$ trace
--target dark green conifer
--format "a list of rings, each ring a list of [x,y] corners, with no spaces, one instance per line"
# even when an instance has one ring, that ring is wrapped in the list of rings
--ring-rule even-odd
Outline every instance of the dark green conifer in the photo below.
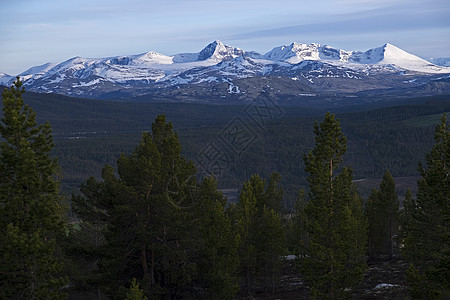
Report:
[[[147,300],[149,299],[145,296],[144,295],[142,290],[136,280],[136,278],[133,278],[131,285],[126,295],[126,296],[125,300]]]
[[[256,271],[256,256],[255,233],[254,229],[255,225],[257,195],[262,195],[262,191],[260,190],[261,184],[264,188],[264,184],[259,177],[253,176],[253,185],[250,180],[245,182],[242,188],[241,193],[236,208],[236,228],[239,244],[238,252],[240,264],[240,271],[245,279],[245,285],[247,289],[247,293],[251,295],[252,285],[252,281],[253,275]]]
[[[316,147],[304,157],[306,170],[309,174],[308,181],[310,185],[309,200],[306,206],[305,211],[308,230],[308,242],[306,256],[300,259],[301,271],[313,288],[313,297],[339,299],[346,296],[348,290],[362,280],[362,275],[365,269],[366,223],[362,211],[362,200],[357,193],[356,188],[352,183],[352,170],[344,167],[339,173],[339,167],[346,149],[346,138],[341,131],[339,123],[332,114],[327,113],[322,123],[314,125]]]
[[[59,169],[56,159],[50,157],[50,152],[53,147],[50,124],[37,125],[33,110],[23,103],[22,95],[24,90],[18,78],[10,90],[5,89],[3,93],[3,110],[4,114],[0,124],[0,132],[2,139],[0,143],[0,293],[1,299],[57,299],[65,297],[61,290],[66,281],[58,275],[62,266],[55,256],[57,234],[63,232],[64,225],[60,203],[59,186],[56,176]]]
[[[232,299],[238,291],[237,274],[239,263],[239,259],[237,253],[238,240],[232,229],[231,222],[228,216],[225,212],[226,200],[221,192],[217,189],[217,182],[214,178],[208,177],[203,180],[200,186],[197,195],[192,217],[195,224],[189,232],[191,236],[193,248],[196,252],[196,256],[198,280],[205,292],[195,297],[198,299]]]
[[[245,279],[247,291],[250,295],[253,291],[254,285],[259,284],[267,290],[275,291],[275,289],[281,263],[281,258],[285,250],[285,229],[281,223],[282,189],[278,185],[281,178],[278,173],[273,173],[270,178],[266,189],[265,182],[259,175],[253,175],[249,180],[244,183],[239,200],[236,207],[237,222],[237,231],[239,239],[239,253],[241,273]]]
[[[399,202],[397,194],[395,190],[395,183],[393,178],[389,171],[386,171],[380,184],[380,189],[378,190],[374,189],[371,194],[366,204],[365,211],[368,221],[368,252],[370,257],[385,256],[392,258],[397,251],[397,238],[399,231]]]
[[[450,297],[450,167],[450,127],[444,113],[440,125],[435,128],[435,143],[430,152],[426,157],[426,168],[419,164],[419,170],[422,177],[418,182],[418,192],[416,200],[408,199],[405,204],[405,211],[403,219],[404,255],[413,263],[408,272],[408,276],[412,289],[414,297],[445,298]]]
[[[125,286],[132,277],[140,279],[147,295],[174,296],[185,288],[193,280],[194,264],[190,257],[189,249],[185,246],[189,243],[188,231],[191,218],[187,211],[193,207],[192,190],[196,185],[194,164],[181,157],[181,145],[171,123],[167,123],[164,115],[159,115],[152,125],[152,133],[144,132],[140,143],[130,155],[121,155],[117,162],[117,175],[112,167],[106,165],[102,173],[103,181],[99,182],[91,177],[81,189],[84,197],[74,197],[74,208],[80,218],[90,221],[103,221],[106,225],[105,242],[102,246],[102,257],[99,263],[101,273],[108,279],[104,281],[108,292],[111,296],[120,297],[116,292],[118,286]]]

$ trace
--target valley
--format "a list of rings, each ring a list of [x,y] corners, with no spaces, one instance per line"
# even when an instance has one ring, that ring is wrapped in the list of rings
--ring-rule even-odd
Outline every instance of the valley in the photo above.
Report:
[[[279,247],[273,259],[277,264],[254,265],[251,287],[244,279],[245,270],[231,275],[236,285],[224,287],[223,291],[238,299],[245,299],[250,292],[255,299],[286,299],[304,297],[313,293],[314,284],[305,272],[303,261],[308,258],[290,254],[303,252],[302,238],[305,233],[303,215],[299,206],[309,188],[305,156],[313,148],[317,138],[313,129],[314,124],[330,111],[339,119],[347,143],[342,165],[352,168],[349,184],[365,213],[376,189],[383,186],[386,174],[392,174],[392,191],[398,198],[401,211],[409,205],[407,191],[418,198],[418,162],[423,161],[432,148],[435,127],[444,113],[450,113],[450,95],[438,95],[423,97],[355,97],[307,95],[304,102],[275,101],[264,93],[249,103],[218,104],[180,101],[176,98],[147,101],[139,97],[112,101],[76,98],[55,94],[28,92],[24,95],[25,103],[35,109],[38,123],[50,122],[55,145],[50,156],[57,158],[61,169],[56,175],[61,184],[60,189],[71,208],[67,213],[70,221],[62,245],[66,262],[64,272],[71,275],[73,287],[65,288],[71,299],[88,299],[100,294],[112,295],[109,270],[103,274],[106,284],[94,280],[93,286],[85,288],[86,278],[95,278],[97,270],[104,269],[96,263],[107,258],[94,256],[104,247],[97,242],[105,237],[94,227],[106,215],[95,207],[83,212],[84,206],[99,200],[96,205],[110,205],[97,196],[97,192],[108,193],[110,184],[122,184],[114,179],[104,186],[104,182],[116,176],[115,169],[122,178],[129,171],[131,183],[136,179],[134,167],[127,170],[125,163],[132,161],[143,145],[142,140],[148,139],[150,129],[154,135],[158,127],[153,127],[158,120],[169,120],[169,128],[175,127],[174,140],[180,142],[181,162],[188,166],[201,184],[201,189],[218,188],[214,194],[221,199],[216,216],[200,222],[235,220],[250,185],[261,186],[264,192],[257,201],[264,201],[269,194],[273,206],[277,202],[278,216],[271,210],[276,222],[271,224],[265,206],[255,218],[264,218],[264,230],[257,229],[258,223],[252,223],[261,253],[266,253],[275,238]],[[398,248],[392,258],[385,256],[373,256],[362,247],[361,253],[363,261],[359,279],[353,278],[355,285],[342,291],[354,299],[384,299],[409,297],[411,291],[406,281],[407,265]],[[164,224],[177,215],[177,230],[184,230],[186,247],[181,251],[195,251],[185,261],[203,261],[192,239],[200,239],[196,230],[203,212],[212,198],[201,198],[199,188],[193,187],[192,192],[203,204],[189,208],[178,206],[183,202],[164,202],[173,213],[159,219]],[[187,271],[200,279],[176,290],[182,298],[205,293],[189,288],[208,284],[208,279],[202,279],[206,271]],[[121,196],[127,189],[118,185],[115,194],[120,203],[115,211],[119,217],[124,213]],[[356,226],[350,230],[358,230],[372,238],[370,230]],[[238,222],[234,221],[225,226],[233,226],[234,230],[242,230]],[[140,210],[126,218],[126,222],[139,216]],[[270,283],[265,268],[272,268],[272,278]],[[219,247],[233,247],[234,243],[230,240]],[[123,259],[123,255],[112,255],[111,260]],[[270,178],[265,192],[265,182],[260,178]],[[166,274],[173,274],[180,268],[176,267]],[[85,242],[83,234],[89,234],[89,239]],[[281,259],[280,253],[287,254],[286,259]],[[258,256],[248,261],[253,265]],[[268,233],[273,234],[271,239],[265,239]],[[207,226],[203,227],[208,233],[212,229]],[[221,233],[212,237],[225,238]],[[219,273],[227,268],[223,266],[218,269]],[[205,178],[214,174],[214,180]],[[122,285],[120,295],[126,292]],[[247,262],[240,257],[242,265]],[[225,251],[222,257],[232,252]]]
[[[0,299],[135,300],[197,300],[381,299],[450,299],[450,0],[417,1],[332,0],[314,1],[149,1],[129,1],[40,1],[3,1],[0,11],[0,90],[3,96],[0,105]]]
[[[354,176],[363,196],[368,195],[386,169],[390,170],[395,177],[414,179],[399,180],[399,195],[403,196],[407,188],[415,189],[415,179],[417,175],[417,162],[422,161],[433,142],[432,138],[433,128],[443,113],[450,111],[450,96],[439,96],[403,99],[387,99],[383,101],[363,102],[359,105],[346,105],[344,98],[337,104],[328,102],[327,98],[309,97],[320,103],[312,106],[279,106],[272,102],[255,102],[250,105],[218,105],[168,102],[118,102],[78,99],[56,95],[27,92],[25,96],[27,103],[34,108],[40,121],[50,120],[56,145],[53,153],[58,158],[63,172],[62,183],[65,190],[74,191],[90,176],[100,177],[101,170],[105,164],[115,165],[120,153],[130,153],[138,142],[142,132],[150,130],[150,124],[157,115],[163,113],[174,124],[183,146],[182,153],[194,162],[199,172],[205,174],[215,172],[220,188],[237,190],[245,179],[255,173],[267,176],[274,171],[281,172],[286,204],[291,208],[299,189],[306,187],[305,174],[302,157],[313,145],[312,125],[328,110],[336,113],[349,140],[348,151],[343,162],[354,169]],[[237,153],[225,143],[221,135],[231,128],[236,117],[251,134],[251,143]],[[229,157],[229,161],[218,169],[212,169],[213,161],[204,162],[209,147],[216,144],[222,155]],[[273,115],[266,115],[269,107]]]

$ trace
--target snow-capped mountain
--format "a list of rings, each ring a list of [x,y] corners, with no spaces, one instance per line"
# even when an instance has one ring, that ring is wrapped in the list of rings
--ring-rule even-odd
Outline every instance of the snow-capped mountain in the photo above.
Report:
[[[0,73],[0,84],[5,85],[12,81],[14,78],[14,77],[8,74],[4,73]]]
[[[449,70],[432,64],[429,62],[390,44],[385,44],[383,47],[372,49],[363,53],[353,52],[349,60],[365,63],[366,64],[391,65],[403,69],[413,71],[427,73],[449,73]],[[361,58],[360,62],[356,58],[356,57]]]
[[[29,90],[41,92],[49,92],[94,98],[140,96],[149,94],[165,96],[179,93],[185,95],[201,94],[207,96],[208,91],[213,91],[215,86],[224,86],[222,92],[227,93],[230,85],[235,85],[234,81],[252,78],[269,77],[273,80],[284,78],[304,84],[305,90],[335,93],[359,92],[367,90],[413,87],[446,77],[442,74],[450,74],[450,68],[436,65],[404,51],[390,44],[363,52],[359,51],[348,51],[314,43],[310,44],[293,43],[289,45],[276,47],[264,55],[254,52],[249,52],[214,41],[197,53],[181,53],[170,56],[151,51],[136,55],[120,56],[104,58],[87,58],[75,57],[58,64],[50,63],[30,68],[19,75]],[[11,84],[15,77],[5,74],[0,74],[0,83]],[[244,89],[234,89],[245,95]]]
[[[322,45],[314,43],[308,45],[294,42],[290,45],[276,47],[264,55],[264,58],[275,61],[283,61],[292,64],[296,64],[302,61],[307,60],[336,60],[346,62],[348,61],[349,52],[342,50],[335,49],[326,45]]]
[[[389,65],[406,70],[427,73],[449,73],[450,70],[442,68],[416,56],[408,53],[395,46],[388,43],[381,47],[375,48],[364,52],[358,51],[347,51],[340,49],[335,49],[329,46],[312,43],[308,45],[295,42],[288,46],[277,47],[263,56],[268,60],[283,61],[292,64],[296,64],[305,60],[317,60],[326,61],[330,63],[338,62],[345,63],[350,68],[359,68],[351,64],[362,65]]]

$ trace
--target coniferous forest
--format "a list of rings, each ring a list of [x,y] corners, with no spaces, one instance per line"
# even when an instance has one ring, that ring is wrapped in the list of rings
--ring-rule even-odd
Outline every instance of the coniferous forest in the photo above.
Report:
[[[3,112],[0,124],[0,299],[389,299],[446,299],[450,297],[450,128],[445,112],[450,111],[450,98],[417,99],[388,106],[375,105],[364,108],[340,108],[334,113],[316,108],[270,108],[281,117],[250,113],[254,107],[197,107],[189,113],[190,105],[137,104],[131,121],[121,117],[132,103],[116,103],[106,108],[105,102],[93,102],[83,117],[68,119],[63,110],[85,105],[83,101],[70,100],[50,113],[51,94],[48,103],[34,94],[35,110],[24,103],[24,89],[18,79],[12,87],[3,91]],[[369,287],[366,279],[387,270],[392,272]],[[399,177],[412,178],[418,183],[397,188]],[[237,190],[236,200],[227,194],[227,188]],[[388,278],[397,278],[402,284],[389,283]],[[40,122],[41,118],[54,120],[54,124]],[[394,270],[389,268],[400,263],[405,267]],[[377,179],[376,184],[367,185],[367,179]],[[107,111],[108,117],[95,113]]]

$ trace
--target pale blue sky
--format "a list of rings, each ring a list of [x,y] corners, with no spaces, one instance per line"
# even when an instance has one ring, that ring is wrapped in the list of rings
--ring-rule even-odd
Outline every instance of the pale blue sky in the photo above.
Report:
[[[264,53],[275,47],[293,42],[309,43],[316,42],[347,50],[364,50],[381,46],[388,42],[420,57],[450,57],[450,0],[313,0],[309,1],[293,0],[219,0],[40,0],[0,0],[0,72],[16,75],[30,67],[50,62],[60,62],[75,56],[96,57],[137,54],[149,51],[154,51],[169,55],[182,52],[198,52],[209,43],[218,39],[229,45],[249,51],[253,50]]]

